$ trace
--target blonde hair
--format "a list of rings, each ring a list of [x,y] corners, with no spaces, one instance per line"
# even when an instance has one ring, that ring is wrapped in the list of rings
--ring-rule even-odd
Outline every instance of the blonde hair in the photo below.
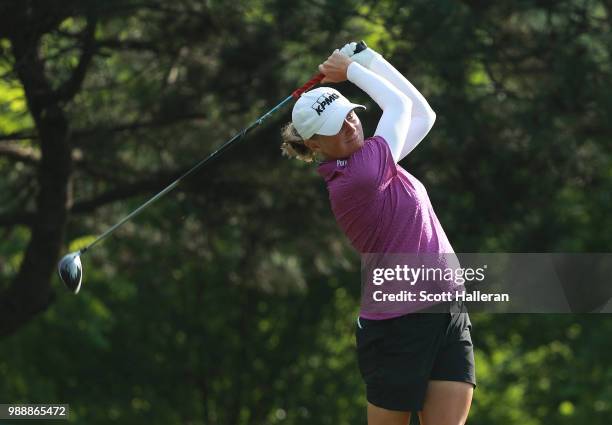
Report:
[[[281,129],[281,136],[282,140],[281,147],[282,154],[291,158],[296,158],[305,162],[313,162],[316,158],[316,153],[309,148],[304,142],[304,139],[300,136],[292,122],[290,122]]]

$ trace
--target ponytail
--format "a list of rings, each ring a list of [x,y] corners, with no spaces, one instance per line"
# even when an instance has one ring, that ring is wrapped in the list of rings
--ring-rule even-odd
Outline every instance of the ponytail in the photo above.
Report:
[[[316,158],[316,153],[309,148],[304,142],[304,140],[297,131],[292,122],[290,122],[281,129],[281,136],[282,140],[281,147],[282,154],[291,158],[296,158],[305,162],[311,162]]]

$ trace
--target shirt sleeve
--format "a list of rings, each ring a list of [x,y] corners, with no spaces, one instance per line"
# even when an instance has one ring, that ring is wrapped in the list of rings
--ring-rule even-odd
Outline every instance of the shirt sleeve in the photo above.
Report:
[[[411,115],[412,101],[388,81],[384,78],[365,68],[356,62],[352,62],[347,69],[347,75],[348,79],[368,94],[382,109],[383,113],[376,129],[375,135],[381,137],[388,144],[395,162],[399,161],[408,133],[411,121]]]
[[[370,65],[370,69],[378,75],[386,79],[405,95],[411,99],[412,105],[410,124],[398,161],[402,159],[412,151],[424,138],[433,127],[436,117],[435,113],[421,93],[392,65],[381,56],[377,55]]]

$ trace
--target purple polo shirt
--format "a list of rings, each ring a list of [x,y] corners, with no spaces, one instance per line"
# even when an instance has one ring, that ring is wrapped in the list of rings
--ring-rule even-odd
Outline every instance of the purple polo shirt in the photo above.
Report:
[[[333,213],[337,222],[357,251],[363,253],[455,253],[434,211],[425,188],[422,183],[394,161],[389,146],[381,136],[375,136],[365,140],[362,148],[344,160],[331,160],[323,162],[319,165],[317,171],[325,179]],[[400,316],[402,314],[366,314],[362,308],[361,316],[368,319],[380,319]]]

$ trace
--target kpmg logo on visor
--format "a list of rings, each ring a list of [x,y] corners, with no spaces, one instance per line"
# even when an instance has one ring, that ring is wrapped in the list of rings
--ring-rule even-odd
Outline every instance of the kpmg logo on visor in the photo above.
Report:
[[[340,98],[339,94],[333,93],[325,93],[319,97],[310,107],[315,110],[319,116],[323,113],[326,107],[336,100]]]

